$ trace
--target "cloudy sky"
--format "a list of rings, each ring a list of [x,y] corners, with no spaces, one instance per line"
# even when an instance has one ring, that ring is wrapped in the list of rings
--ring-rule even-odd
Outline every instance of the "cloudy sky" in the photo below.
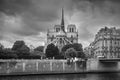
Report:
[[[46,33],[48,28],[54,28],[52,27],[56,24],[60,24],[61,18],[61,8],[64,8],[65,14],[65,23],[66,25],[71,24],[76,24],[77,27],[79,32],[79,43],[82,43],[84,47],[88,46],[90,42],[92,42],[94,38],[94,36],[100,28],[105,27],[103,26],[113,27],[115,27],[114,26],[119,28],[120,24],[120,0],[0,0],[0,42],[6,47],[11,47],[16,40],[23,40],[25,41],[27,45],[32,45],[36,47],[36,46],[43,45],[46,40]]]

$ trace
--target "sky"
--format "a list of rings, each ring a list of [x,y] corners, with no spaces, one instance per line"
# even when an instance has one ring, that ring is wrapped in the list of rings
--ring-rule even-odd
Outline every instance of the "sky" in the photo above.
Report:
[[[64,8],[65,22],[66,27],[69,24],[75,24],[77,27],[79,34],[79,43],[80,43],[84,46],[82,47],[87,47],[94,39],[95,34],[97,33],[99,29],[104,27],[106,26],[111,27],[115,27],[119,28],[120,26],[120,0],[0,0],[0,43],[4,45],[4,46],[8,48],[13,46],[14,42],[17,40],[24,40],[27,45],[32,45],[35,47],[42,45],[44,45],[46,41],[46,35],[47,29],[49,29],[53,28],[55,24],[60,24],[61,18],[61,9]]]

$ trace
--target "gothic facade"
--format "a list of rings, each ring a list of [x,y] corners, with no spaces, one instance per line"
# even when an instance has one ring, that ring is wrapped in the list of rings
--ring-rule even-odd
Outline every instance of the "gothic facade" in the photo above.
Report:
[[[70,24],[67,26],[67,30],[65,29],[66,27],[65,28],[64,17],[64,12],[62,8],[62,15],[61,22],[60,26],[59,24],[54,26],[53,30],[48,30],[47,35],[47,45],[52,43],[56,46],[57,46],[60,51],[61,51],[62,47],[67,44],[78,43],[78,33],[75,25],[74,24]]]

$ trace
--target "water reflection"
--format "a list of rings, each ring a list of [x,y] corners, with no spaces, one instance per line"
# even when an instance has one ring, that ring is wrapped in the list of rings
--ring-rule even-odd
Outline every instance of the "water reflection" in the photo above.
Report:
[[[119,80],[120,78],[120,73],[106,73],[102,74],[76,74],[62,75],[43,75],[29,76],[21,76],[7,77],[0,77],[0,80]]]

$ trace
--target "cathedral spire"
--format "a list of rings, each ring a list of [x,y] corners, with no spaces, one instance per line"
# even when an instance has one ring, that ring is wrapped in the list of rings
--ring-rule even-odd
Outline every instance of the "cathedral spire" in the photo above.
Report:
[[[65,33],[64,21],[64,9],[62,7],[62,15],[61,24],[61,28]]]

